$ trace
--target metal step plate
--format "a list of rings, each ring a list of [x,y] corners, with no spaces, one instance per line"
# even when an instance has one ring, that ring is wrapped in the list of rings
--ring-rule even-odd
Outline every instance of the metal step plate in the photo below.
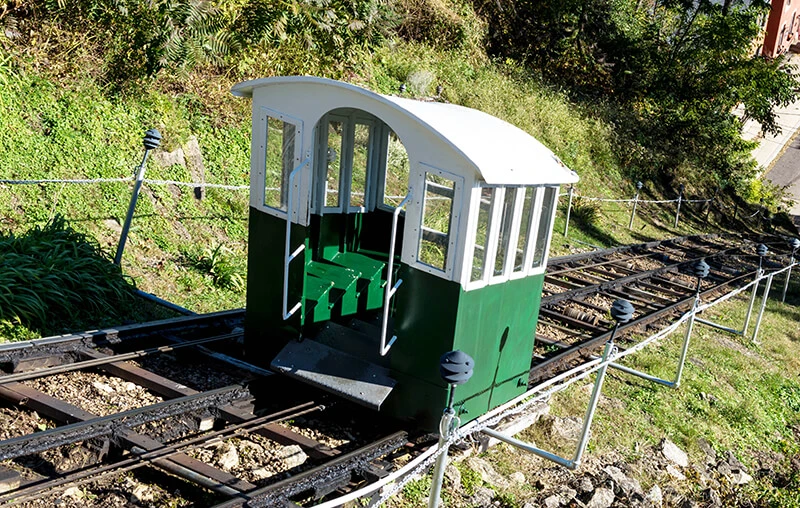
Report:
[[[387,369],[311,340],[305,340],[301,342],[290,341],[271,362],[271,366],[274,370],[327,391],[337,394],[347,399],[378,411],[396,384],[396,380],[388,376],[391,372]]]

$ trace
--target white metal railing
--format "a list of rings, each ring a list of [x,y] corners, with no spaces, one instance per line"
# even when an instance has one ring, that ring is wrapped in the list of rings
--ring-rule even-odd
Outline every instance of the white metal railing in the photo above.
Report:
[[[291,310],[288,310],[288,291],[289,267],[291,262],[305,250],[305,243],[303,243],[291,252],[291,228],[293,184],[296,173],[306,166],[311,159],[306,158],[302,163],[292,170],[289,176],[287,195],[287,206],[286,227],[285,240],[284,273],[283,296],[282,304],[283,320],[287,320],[302,307],[302,300],[296,303]]]
[[[398,337],[394,334],[387,344],[386,340],[388,323],[389,311],[391,299],[403,282],[403,279],[398,279],[396,283],[392,286],[393,269],[395,253],[396,237],[398,220],[401,210],[408,202],[413,194],[409,189],[408,193],[395,209],[393,213],[391,236],[389,254],[389,260],[385,290],[383,313],[381,329],[381,342],[379,352],[381,356],[385,356]]]

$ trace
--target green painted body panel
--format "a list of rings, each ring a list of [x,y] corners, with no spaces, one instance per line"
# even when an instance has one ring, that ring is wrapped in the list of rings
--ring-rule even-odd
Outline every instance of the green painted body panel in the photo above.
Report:
[[[282,319],[283,274],[286,220],[260,212],[250,207],[247,288],[247,300],[245,320],[245,351],[252,362],[264,366],[279,351],[288,340],[299,337],[301,329],[301,316],[299,312],[286,321]],[[304,295],[305,272],[303,259],[297,259],[290,265],[289,278],[289,309]],[[292,223],[291,236],[291,246],[294,248],[302,243],[307,245],[308,229]]]
[[[403,265],[400,276],[405,281],[396,294],[396,331],[398,338],[391,352],[390,365],[399,382],[389,401],[390,411],[402,417],[415,419],[424,426],[435,427],[447,398],[447,388],[440,378],[438,364],[440,356],[449,350],[460,349],[475,359],[474,375],[469,382],[457,388],[455,400],[464,423],[526,391],[544,276],[538,275],[464,292],[460,285]]]

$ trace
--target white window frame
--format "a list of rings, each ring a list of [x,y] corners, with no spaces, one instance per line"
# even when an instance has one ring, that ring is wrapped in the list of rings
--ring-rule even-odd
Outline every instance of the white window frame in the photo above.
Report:
[[[287,217],[288,210],[283,210],[266,204],[265,173],[267,149],[268,121],[270,117],[277,120],[293,124],[295,128],[293,167],[289,169],[290,172],[300,165],[304,142],[303,135],[304,129],[302,120],[269,108],[261,106],[254,120],[254,145],[251,157],[251,175],[250,196],[250,206],[263,212],[283,219]],[[295,177],[292,188],[286,189],[293,194],[293,200],[292,221],[307,225],[309,200],[308,177],[310,168],[306,168]],[[288,174],[284,173],[281,178],[288,178]],[[287,206],[289,200],[287,195]]]
[[[349,172],[348,178],[346,183],[348,191],[347,194],[347,208],[349,213],[362,213],[375,208],[372,188],[375,184],[375,173],[382,173],[375,166],[376,157],[375,159],[376,145],[379,145],[375,137],[378,127],[374,121],[355,114],[351,116],[351,123],[348,129],[349,141],[352,150],[348,150],[350,158],[348,166]],[[364,206],[351,206],[350,201],[352,190],[353,162],[355,149],[355,128],[357,124],[366,125],[369,130],[369,138],[367,146],[368,151],[365,171],[364,200]]]
[[[498,250],[500,246],[500,240],[501,226],[506,193],[511,188],[503,187],[497,187],[495,191],[495,206],[493,207],[491,221],[497,226],[492,229],[492,235],[488,243],[489,253],[488,258],[492,261],[487,270],[488,276],[488,284],[495,284],[507,280],[505,272],[507,264],[507,256],[504,260],[503,272],[499,275],[495,275],[494,273]],[[515,212],[512,208],[512,222],[511,226],[513,230],[513,219]]]
[[[498,201],[497,196],[499,187],[479,185],[472,187],[467,231],[466,243],[464,253],[461,285],[467,290],[481,288],[488,285],[490,271],[488,266],[491,239],[497,226],[493,219]],[[486,235],[486,244],[484,248],[484,269],[482,278],[474,281],[472,280],[472,270],[474,259],[474,251],[476,246],[477,230],[482,192],[486,188],[494,190],[489,211],[489,220]]]
[[[541,215],[543,207],[543,201],[546,188],[554,188],[554,193],[553,204],[549,219],[550,226],[547,232],[548,236],[544,246],[542,261],[539,267],[535,268],[530,268],[530,275],[545,273],[549,256],[549,251],[553,236],[555,218],[558,208],[559,193],[560,187],[559,185],[545,185],[540,187],[541,198],[539,202],[537,215]],[[534,257],[531,256],[531,263]],[[537,227],[540,222],[537,221]],[[535,247],[530,250],[535,250]]]
[[[524,264],[522,270],[515,272],[514,267],[516,261],[517,249],[519,240],[520,232],[523,226],[521,222],[523,214],[525,194],[528,187],[515,187],[518,189],[516,197],[510,241],[506,255],[506,264],[504,272],[508,280],[523,278],[527,276],[527,270]],[[526,251],[529,249],[527,243],[524,247]],[[523,253],[523,261],[524,263],[525,253]],[[530,222],[526,227],[530,228]],[[533,205],[535,208],[535,199]]]
[[[462,206],[464,178],[459,175],[442,170],[424,163],[419,163],[419,171],[421,178],[421,187],[420,196],[413,200],[419,211],[419,216],[413,229],[414,235],[410,237],[406,236],[409,240],[413,238],[413,243],[411,251],[411,266],[421,271],[452,280],[455,273],[454,269],[462,254],[457,248],[460,231],[461,207]],[[418,260],[422,239],[422,228],[424,220],[427,185],[427,174],[432,174],[451,181],[454,183],[448,238],[448,245],[444,271]]]
[[[468,224],[468,228],[463,260],[461,284],[467,291],[522,278],[541,274],[545,272],[549,255],[549,250],[553,235],[553,227],[558,205],[558,185],[516,186],[507,187],[486,185],[478,185],[472,188]],[[471,281],[481,194],[484,188],[494,188],[494,196],[490,212],[485,259],[485,269],[481,280]],[[519,188],[515,200],[512,227],[502,275],[494,275],[494,267],[500,239],[500,228],[506,191]],[[542,217],[545,192],[547,188],[554,188],[555,198],[549,219],[550,223],[541,266],[532,267],[536,243],[538,239],[538,230]],[[529,228],[523,258],[523,269],[515,272],[514,267],[519,237],[523,227]],[[526,189],[531,189],[533,202],[529,222],[522,225],[522,219]]]
[[[382,172],[375,168],[376,161],[375,154],[381,150],[380,137],[376,138],[376,133],[381,127],[375,120],[359,115],[360,111],[356,110],[349,114],[327,113],[319,121],[315,138],[317,146],[316,155],[317,161],[314,165],[315,182],[312,203],[312,212],[322,215],[333,213],[337,214],[366,212],[375,208],[374,188],[376,179],[380,179],[380,175],[376,178],[374,174]],[[370,130],[370,137],[368,145],[368,157],[366,171],[364,206],[350,206],[350,200],[352,189],[352,167],[354,155],[354,137],[356,124],[366,125]],[[339,205],[335,207],[326,206],[327,188],[327,153],[329,130],[329,125],[332,121],[341,123],[343,128],[342,137],[342,144],[339,149],[338,159],[339,179]]]
[[[381,126],[377,146],[377,152],[382,156],[380,161],[376,161],[378,177],[375,181],[373,189],[374,206],[369,209],[379,209],[394,213],[396,207],[389,205],[384,202],[385,198],[386,174],[388,169],[389,143],[389,135],[393,132],[398,137],[409,159],[408,191],[407,192],[411,190],[412,170],[414,166],[413,162],[402,140],[391,127],[384,123]],[[400,215],[405,216],[405,210],[401,210]]]

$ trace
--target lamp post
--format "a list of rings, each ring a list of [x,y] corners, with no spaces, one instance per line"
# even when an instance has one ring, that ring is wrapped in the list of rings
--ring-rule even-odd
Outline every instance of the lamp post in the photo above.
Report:
[[[123,226],[114,260],[115,264],[120,265],[131,223],[141,187],[143,183],[145,172],[147,159],[150,151],[159,147],[162,137],[159,131],[155,129],[150,129],[146,131],[143,141],[145,151],[140,165],[137,171],[136,180],[134,186],[125,221]]]
[[[439,442],[440,454],[437,459],[434,469],[428,507],[431,508],[438,508],[440,504],[440,497],[443,478],[447,463],[448,447],[447,441],[452,434],[460,425],[460,421],[453,408],[455,390],[456,386],[466,383],[471,377],[473,373],[474,360],[467,354],[459,350],[455,350],[444,354],[440,359],[440,374],[442,378],[449,387],[449,393],[447,405],[440,422],[440,437]]]

